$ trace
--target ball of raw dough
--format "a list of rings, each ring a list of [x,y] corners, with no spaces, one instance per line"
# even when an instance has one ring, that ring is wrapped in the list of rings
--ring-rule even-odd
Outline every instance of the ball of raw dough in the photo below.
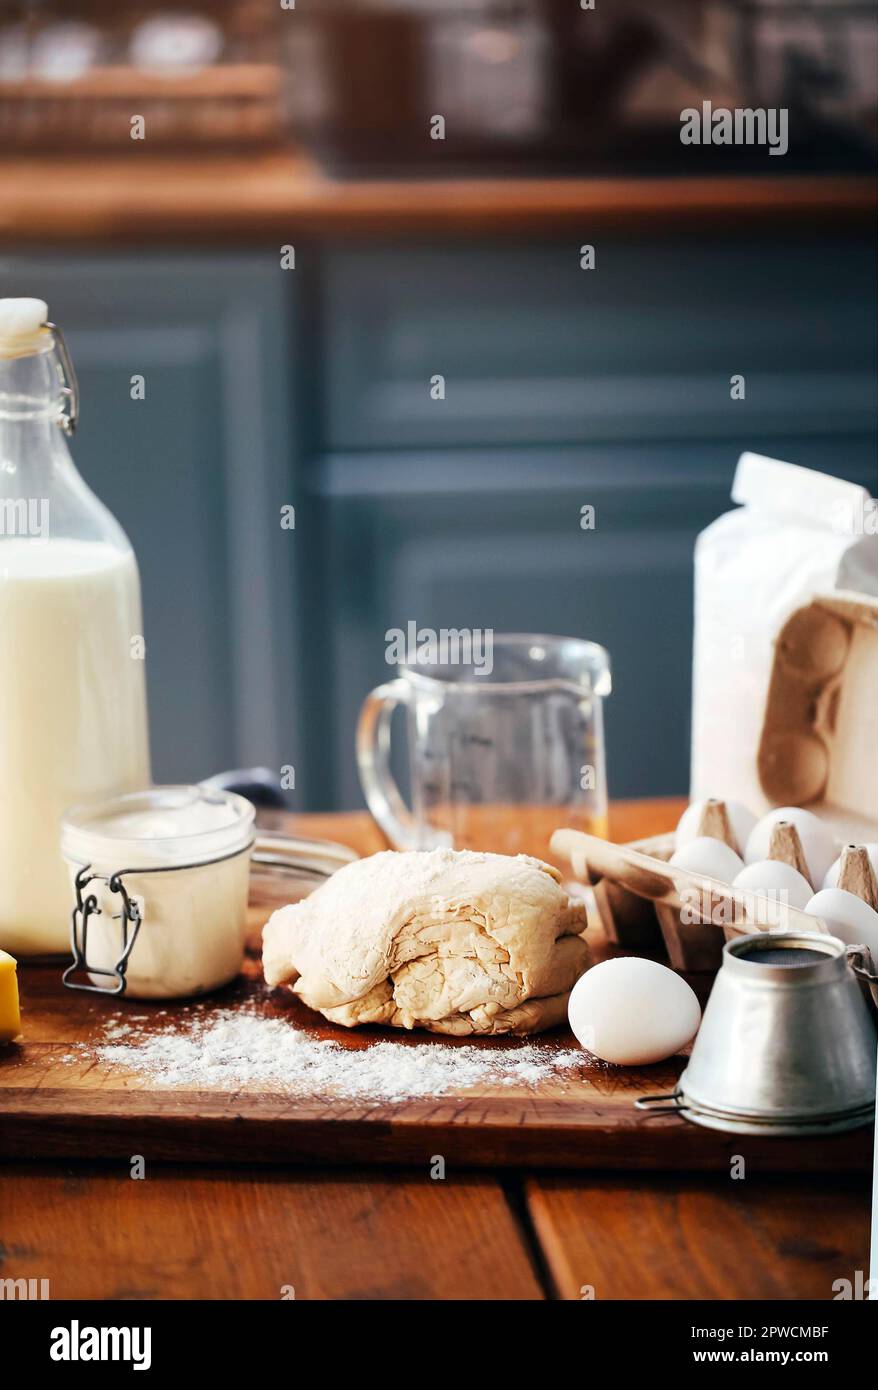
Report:
[[[661,1061],[675,1054],[692,1040],[700,1025],[701,1011],[697,998],[690,986],[672,970],[650,959],[627,957],[604,961],[588,970],[577,982],[571,993],[568,1009],[570,1026],[581,1045],[601,1060],[621,1065],[645,1065]]]
[[[268,985],[288,984],[304,1003],[344,1027],[373,1023],[459,1035],[539,1032],[565,1020],[569,991],[588,964],[589,950],[581,935],[586,925],[585,905],[567,895],[556,868],[531,857],[436,849],[431,851],[383,852],[345,866],[303,901],[276,910],[263,930],[263,969]]]
[[[758,821],[748,839],[744,856],[747,863],[768,859],[772,830],[779,821],[786,821],[795,826],[799,836],[812,884],[821,883],[836,854],[835,841],[827,826],[813,813],[799,807],[781,807],[770,811]]]
[[[715,838],[703,836],[690,841],[674,853],[670,860],[670,865],[701,874],[724,883],[730,883],[744,866],[743,860],[724,842]]]

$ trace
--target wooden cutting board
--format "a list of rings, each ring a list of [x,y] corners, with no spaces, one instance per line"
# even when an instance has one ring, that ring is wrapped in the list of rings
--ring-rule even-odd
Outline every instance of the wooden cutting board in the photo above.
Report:
[[[455,1094],[395,1103],[364,1103],[323,1096],[305,1098],[244,1088],[233,1091],[168,1089],[90,1059],[65,1061],[78,1046],[100,1040],[109,1015],[132,1013],[154,1019],[156,1028],[184,1027],[185,1009],[172,1003],[113,1002],[63,989],[58,965],[21,968],[24,1038],[0,1051],[0,1154],[5,1156],[115,1158],[140,1154],[156,1160],[429,1165],[436,1154],[449,1163],[478,1167],[531,1166],[580,1169],[713,1170],[728,1174],[733,1155],[743,1155],[749,1171],[865,1171],[871,1167],[872,1129],[832,1137],[792,1139],[728,1136],[702,1129],[675,1115],[648,1116],[634,1110],[635,1097],[671,1090],[686,1058],[643,1069],[614,1068],[584,1060],[580,1071],[541,1083],[537,1088],[505,1084],[483,1085]],[[344,1030],[330,1025],[283,990],[268,993],[263,986],[257,957],[252,957],[240,982],[210,997],[220,1007],[244,1004],[355,1050],[383,1036],[416,1048],[453,1048],[472,1041],[383,1029]],[[542,1045],[559,1050],[575,1045],[567,1030],[543,1036]],[[497,1051],[521,1046],[515,1040],[485,1039],[476,1045]],[[590,929],[593,952],[598,959],[611,949]],[[268,915],[265,903],[252,907],[254,928]]]

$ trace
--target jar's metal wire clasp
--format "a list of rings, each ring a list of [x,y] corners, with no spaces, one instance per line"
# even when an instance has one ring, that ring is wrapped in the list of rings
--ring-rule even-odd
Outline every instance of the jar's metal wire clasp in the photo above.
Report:
[[[127,985],[126,973],[128,962],[142,922],[142,916],[138,903],[129,896],[120,871],[108,876],[92,873],[90,864],[77,871],[75,879],[76,903],[71,916],[71,945],[73,961],[62,974],[63,985],[71,989],[104,994],[123,995]],[[121,952],[112,968],[94,966],[88,962],[87,953],[89,919],[94,915],[101,915],[102,910],[94,893],[86,893],[89,884],[96,879],[105,882],[110,892],[120,896],[122,906],[120,914],[113,914],[121,923]],[[103,976],[115,979],[116,984],[111,986],[75,981],[71,978],[78,970],[92,976]]]
[[[62,395],[66,404],[58,423],[65,434],[69,437],[73,435],[78,424],[80,407],[78,382],[63,332],[58,325],[47,320],[44,327],[51,331],[57,345],[63,373]]]

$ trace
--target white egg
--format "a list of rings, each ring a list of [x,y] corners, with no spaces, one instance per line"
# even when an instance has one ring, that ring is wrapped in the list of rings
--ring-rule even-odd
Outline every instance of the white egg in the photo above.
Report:
[[[813,813],[798,807],[781,807],[769,812],[759,820],[748,838],[744,856],[748,864],[768,858],[772,830],[779,821],[788,821],[797,828],[812,884],[821,882],[836,854],[836,844],[827,826]]]
[[[822,882],[822,888],[827,889],[837,887],[842,855],[839,855],[828,870]],[[876,876],[878,876],[878,843],[867,843],[862,847],[866,849]]]
[[[805,909],[807,913],[823,920],[833,934],[849,945],[864,944],[874,953],[878,953],[878,913],[856,895],[837,888],[822,890],[812,897]]]
[[[757,894],[772,896],[781,904],[785,903],[801,910],[805,908],[814,893],[811,886],[801,873],[793,867],[781,861],[761,860],[748,865],[741,870],[733,881],[733,886]]]
[[[724,883],[730,883],[744,866],[743,861],[731,848],[722,841],[711,837],[702,836],[690,841],[672,855],[670,865],[701,874]]]
[[[620,1065],[647,1065],[673,1056],[693,1038],[700,1024],[701,1012],[697,997],[687,982],[669,968],[649,959],[631,957],[607,960],[592,967],[576,983],[571,993],[568,1009],[570,1026],[581,1045],[594,1055],[608,1062]]]
[[[725,801],[725,805],[732,832],[739,848],[742,852],[749,836],[756,823],[756,817],[742,803],[735,801]],[[675,848],[678,849],[698,837],[701,819],[706,803],[703,799],[690,804],[681,817],[675,832]]]

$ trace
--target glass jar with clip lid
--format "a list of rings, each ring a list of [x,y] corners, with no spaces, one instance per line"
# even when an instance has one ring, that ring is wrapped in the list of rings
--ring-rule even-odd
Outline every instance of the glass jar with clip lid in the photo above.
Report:
[[[295,880],[303,893],[357,855],[343,846],[254,832],[255,809],[249,800],[233,792],[204,785],[157,787],[108,800],[74,807],[63,817],[61,841],[74,895],[71,929],[73,960],[63,975],[68,988],[145,999],[174,998],[203,994],[233,980],[241,970],[245,950],[251,862],[284,871],[287,901]]]

